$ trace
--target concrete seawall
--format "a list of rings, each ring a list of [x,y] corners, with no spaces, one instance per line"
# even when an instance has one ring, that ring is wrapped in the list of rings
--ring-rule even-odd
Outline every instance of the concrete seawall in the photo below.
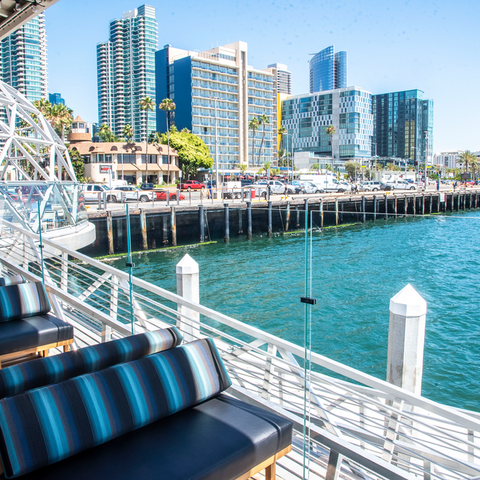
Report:
[[[132,236],[132,247],[134,251],[155,249],[214,241],[229,241],[234,238],[248,239],[255,235],[270,235],[302,230],[305,224],[305,211],[312,212],[313,226],[319,228],[384,219],[391,219],[408,216],[436,214],[476,208],[480,206],[480,190],[470,190],[453,192],[407,192],[403,193],[383,192],[374,194],[298,197],[271,201],[215,204],[166,206],[136,209],[134,205],[129,206]],[[96,241],[81,251],[92,256],[126,253],[127,247],[126,212],[122,210],[89,212],[89,219],[96,227]]]

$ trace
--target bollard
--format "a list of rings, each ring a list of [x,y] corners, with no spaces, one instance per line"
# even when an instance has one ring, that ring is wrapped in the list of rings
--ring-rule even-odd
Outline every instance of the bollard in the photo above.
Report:
[[[377,198],[375,194],[373,197],[373,220],[376,221],[377,203]]]
[[[203,205],[199,205],[199,214],[198,212],[199,219],[200,239],[200,243],[204,243],[205,239],[204,230],[204,209]]]
[[[187,253],[176,266],[177,290],[177,294],[181,296],[187,300],[195,303],[199,303],[199,268],[197,263]],[[182,334],[186,343],[200,338],[199,312],[177,303],[177,312],[179,313],[176,326]]]
[[[140,209],[140,223],[142,235],[142,250],[148,250],[147,226],[146,217],[146,213],[145,209]]]
[[[172,242],[172,246],[177,246],[176,226],[176,217],[175,206],[171,206],[171,228]]]
[[[290,203],[291,202],[287,201],[286,212],[286,221],[285,232],[288,232],[290,219]]]
[[[112,212],[108,210],[106,219],[107,221],[107,228],[108,248],[108,254],[113,256],[114,252],[113,231],[113,225]]]
[[[224,203],[224,218],[225,232],[224,239],[225,243],[229,243],[230,239],[229,224],[229,207],[228,203]]]
[[[251,201],[248,201],[247,204],[247,239],[250,240],[252,239],[252,212]]]
[[[420,396],[422,383],[424,346],[426,321],[427,303],[410,284],[409,284],[390,300],[390,306],[387,369],[387,382]]]
[[[365,195],[362,195],[362,222],[365,223],[366,221],[366,206]]]

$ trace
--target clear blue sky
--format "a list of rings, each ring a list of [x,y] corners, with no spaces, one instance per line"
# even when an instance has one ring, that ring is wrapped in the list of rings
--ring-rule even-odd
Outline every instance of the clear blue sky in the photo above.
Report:
[[[109,21],[145,3],[156,6],[159,29],[158,42],[160,47],[167,44],[180,48],[202,50],[240,40],[247,42],[249,47],[249,64],[256,68],[264,68],[271,63],[286,63],[292,74],[293,94],[307,93],[309,89],[308,68],[309,53],[315,53],[330,45],[348,52],[348,84],[361,87],[375,94],[417,88],[424,91],[424,98],[431,98],[435,101],[434,132],[434,152],[461,149],[480,151],[480,96],[478,87],[480,74],[479,36],[477,23],[480,15],[480,0],[435,1],[429,0],[370,0],[362,2],[350,0],[261,0],[199,1],[181,0],[173,2],[122,0],[60,0],[46,11],[49,77],[49,92],[61,92],[69,107],[86,121],[97,121],[96,44],[108,40]]]

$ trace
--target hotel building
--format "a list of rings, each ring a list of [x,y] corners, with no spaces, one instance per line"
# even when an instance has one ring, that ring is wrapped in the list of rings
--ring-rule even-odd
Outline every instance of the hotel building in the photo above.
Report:
[[[25,24],[13,33],[1,41],[1,79],[24,95],[31,102],[44,98],[48,98],[47,43],[45,25],[45,17],[43,12]]]
[[[416,89],[412,90],[373,95],[373,111],[375,119],[372,155],[377,155],[381,157],[395,157],[422,162],[430,159],[433,153],[433,100],[423,100],[423,91]]]
[[[330,46],[313,56],[309,63],[310,83],[310,93],[318,92],[337,89],[347,87],[348,83],[347,76],[347,52],[343,51],[335,53],[335,46]]]
[[[110,37],[108,42],[97,44],[97,68],[99,124],[107,124],[116,135],[121,136],[125,125],[130,124],[134,130],[134,140],[138,141],[145,140],[148,134],[155,131],[155,112],[148,112],[148,127],[145,129],[146,119],[146,112],[140,109],[139,103],[141,99],[148,96],[155,100],[156,96],[155,87],[155,54],[157,43],[157,22],[155,16],[155,8],[147,5],[143,5],[132,11],[124,13],[122,18],[113,20],[110,24]]]
[[[362,158],[370,158],[373,132],[372,94],[358,87],[351,87],[310,94],[291,96],[283,101],[281,113],[282,117],[281,125],[287,129],[289,141],[287,149],[296,152],[309,152],[318,157],[333,157],[334,167],[340,167],[348,160]],[[334,125],[336,132],[331,139],[326,132],[328,125]]]
[[[277,148],[275,140],[277,111],[276,106],[276,87],[277,69],[273,68],[258,70],[248,65],[248,51],[246,42],[238,42],[202,52],[181,50],[167,45],[156,53],[156,79],[157,105],[165,98],[173,99],[177,108],[169,113],[169,125],[174,124],[179,130],[187,128],[200,137],[210,149],[214,162],[218,159],[219,172],[226,173],[242,164],[252,168],[263,166],[265,162],[275,163]],[[263,146],[260,153],[263,130],[263,125],[255,132],[254,157],[252,152],[253,134],[249,127],[250,120],[266,115],[269,121],[265,126],[265,134]],[[166,112],[157,109],[157,131],[166,132]]]

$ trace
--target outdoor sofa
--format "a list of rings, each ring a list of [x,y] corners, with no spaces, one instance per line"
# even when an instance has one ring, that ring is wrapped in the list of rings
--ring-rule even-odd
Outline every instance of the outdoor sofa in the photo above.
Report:
[[[49,355],[49,349],[61,347],[66,351],[74,340],[74,330],[72,326],[51,314],[51,306],[42,282],[35,282],[27,283],[22,275],[14,275],[0,278],[0,369],[3,362],[19,357],[29,355],[35,355],[39,353],[45,357]]]
[[[182,338],[175,326],[35,360],[0,370],[0,453],[4,471],[0,479],[20,477],[25,480],[148,479],[182,480],[195,479],[246,479],[265,468],[265,479],[275,479],[275,460],[291,451],[292,425],[287,419],[238,400],[224,392],[232,384],[212,339],[205,338],[181,345]]]

